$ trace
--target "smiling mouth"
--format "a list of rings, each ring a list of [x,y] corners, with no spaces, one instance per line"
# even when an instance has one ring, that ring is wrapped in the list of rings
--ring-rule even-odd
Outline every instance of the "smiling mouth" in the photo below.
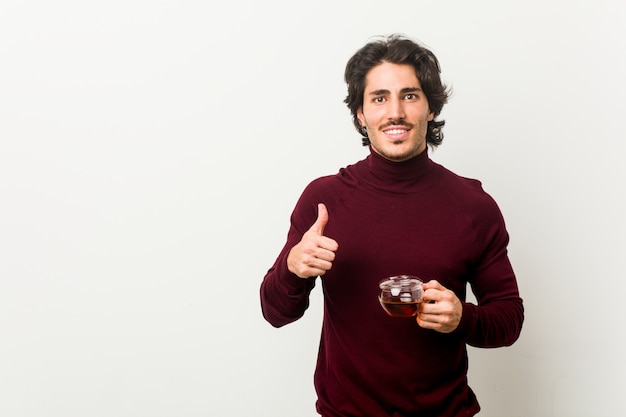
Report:
[[[401,127],[395,126],[391,128],[383,129],[383,133],[391,140],[395,143],[399,143],[403,142],[406,137],[408,132],[410,129],[407,127]]]
[[[401,135],[407,132],[409,130],[405,128],[394,128],[396,129],[392,129],[384,130],[384,133],[388,135]]]

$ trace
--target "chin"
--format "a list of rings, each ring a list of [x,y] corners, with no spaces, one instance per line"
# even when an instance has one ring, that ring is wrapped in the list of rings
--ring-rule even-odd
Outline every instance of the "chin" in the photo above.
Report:
[[[402,146],[402,144],[392,144],[389,146],[385,146],[377,147],[373,145],[372,147],[374,151],[386,159],[395,162],[400,162],[411,159],[424,152],[425,146],[421,148]]]
[[[417,154],[409,153],[384,153],[380,155],[384,157],[384,158],[394,162],[402,162],[417,156]]]
[[[405,151],[387,152],[381,155],[392,161],[400,162],[411,159],[415,157],[420,154],[423,150],[410,149]]]

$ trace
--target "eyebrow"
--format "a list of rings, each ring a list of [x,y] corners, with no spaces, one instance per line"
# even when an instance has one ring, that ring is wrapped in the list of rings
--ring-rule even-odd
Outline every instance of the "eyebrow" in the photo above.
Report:
[[[402,94],[418,92],[422,92],[422,89],[418,87],[406,87],[400,90],[401,95]],[[370,96],[376,96],[390,94],[390,91],[385,89],[378,89],[380,90],[376,90],[369,93]]]

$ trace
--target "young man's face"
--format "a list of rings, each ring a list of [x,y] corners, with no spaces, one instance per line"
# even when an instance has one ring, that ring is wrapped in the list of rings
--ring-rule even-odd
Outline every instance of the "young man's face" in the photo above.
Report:
[[[373,150],[387,159],[398,162],[404,161],[416,156],[426,149],[426,135],[428,121],[433,120],[434,114],[430,112],[427,99],[421,88],[421,84],[412,66],[395,64],[385,62],[371,69],[366,76],[366,81],[363,106],[357,111],[357,116],[362,125],[366,127]]]

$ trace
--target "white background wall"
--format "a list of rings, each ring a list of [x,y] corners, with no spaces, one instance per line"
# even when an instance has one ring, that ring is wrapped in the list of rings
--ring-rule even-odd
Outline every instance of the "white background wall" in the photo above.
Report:
[[[0,7],[0,413],[8,417],[252,416],[269,417],[314,416],[313,372],[321,321],[322,296],[316,288],[309,312],[302,320],[281,329],[274,329],[261,318],[257,287],[284,242],[290,212],[303,187],[311,180],[366,156],[344,105],[343,68],[349,56],[375,35],[402,32],[429,45],[437,55],[455,94],[444,111],[446,140],[431,157],[462,175],[479,178],[502,207],[511,236],[510,255],[516,269],[527,312],[522,338],[511,348],[471,351],[470,382],[483,406],[482,417],[593,417],[626,415],[624,312],[626,228],[624,194],[626,138],[624,123],[626,23],[624,2],[603,0],[502,2],[498,1],[233,1],[229,2],[132,0],[99,2],[59,1],[4,1]]]

